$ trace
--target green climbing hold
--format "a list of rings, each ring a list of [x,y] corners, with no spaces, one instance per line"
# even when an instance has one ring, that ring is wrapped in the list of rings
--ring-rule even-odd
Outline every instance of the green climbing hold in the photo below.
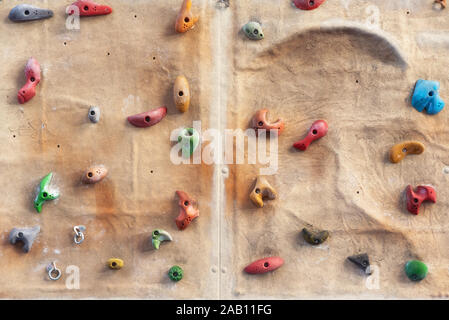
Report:
[[[249,22],[243,26],[243,30],[245,34],[249,39],[254,40],[260,40],[264,38],[264,34],[261,26],[258,22],[252,21]]]
[[[181,267],[177,266],[172,266],[174,267],[171,267],[168,273],[169,277],[172,281],[180,281],[183,277],[183,271]]]
[[[53,200],[59,197],[59,192],[55,190],[50,190],[50,186],[52,177],[53,175],[51,171],[50,173],[41,180],[37,193],[36,197],[34,201],[34,206],[39,214],[42,210],[42,206],[44,202],[49,200]]]
[[[422,262],[418,260],[409,260],[405,265],[405,272],[408,278],[413,281],[419,281],[423,280],[426,276],[428,272],[428,269],[426,265]]]
[[[193,128],[184,128],[180,133],[178,137],[178,142],[182,143],[181,144],[182,152],[183,157],[187,158],[191,156],[198,146],[199,144],[200,137],[198,131]]]
[[[166,241],[172,241],[172,236],[166,231],[161,229],[157,229],[152,232],[152,244],[154,248],[154,249],[158,250],[161,242]]]

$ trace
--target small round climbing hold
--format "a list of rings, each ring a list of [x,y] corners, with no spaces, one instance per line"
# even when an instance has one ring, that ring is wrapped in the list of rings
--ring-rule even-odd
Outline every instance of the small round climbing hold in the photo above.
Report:
[[[422,261],[416,260],[410,260],[405,264],[405,268],[404,269],[407,276],[410,280],[415,281],[420,281],[424,279],[427,276],[428,270],[427,266]]]
[[[176,282],[180,281],[183,277],[183,270],[181,267],[174,265],[176,266],[171,267],[168,273],[169,277],[171,280]]]
[[[110,258],[107,263],[109,267],[109,268],[117,270],[121,269],[124,265],[124,261],[118,258]]]
[[[246,24],[242,28],[245,34],[249,39],[254,40],[261,40],[264,38],[264,34],[261,26],[260,23],[253,21],[251,21]]]
[[[89,110],[88,115],[89,120],[93,123],[95,123],[99,122],[100,118],[100,111],[99,107],[95,106],[91,106]]]

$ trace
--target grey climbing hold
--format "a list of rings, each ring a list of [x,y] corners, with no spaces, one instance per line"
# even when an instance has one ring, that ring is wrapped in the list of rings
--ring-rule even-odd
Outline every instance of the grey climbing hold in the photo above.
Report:
[[[91,122],[95,123],[99,122],[100,118],[100,111],[99,107],[95,106],[91,106],[89,110],[88,117]]]
[[[370,263],[368,255],[366,253],[362,253],[364,254],[360,254],[351,256],[350,255],[347,259],[356,265],[366,273],[364,274],[370,275],[372,272],[370,267]]]
[[[17,241],[21,241],[24,243],[23,250],[27,254],[31,249],[33,243],[35,239],[40,231],[40,226],[36,226],[32,228],[15,228],[11,231],[9,236],[9,240],[11,244],[16,244]]]
[[[260,40],[264,38],[264,34],[261,26],[258,22],[252,21],[249,22],[243,26],[243,30],[245,34],[249,39],[254,40]]]
[[[11,10],[9,14],[9,18],[11,21],[18,22],[37,20],[51,18],[53,15],[53,11],[48,9],[43,9],[27,4],[20,4],[15,7]]]

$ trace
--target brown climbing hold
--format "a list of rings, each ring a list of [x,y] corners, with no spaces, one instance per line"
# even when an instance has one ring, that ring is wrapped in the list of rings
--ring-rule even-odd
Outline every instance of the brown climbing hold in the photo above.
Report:
[[[175,27],[176,32],[181,33],[187,32],[189,30],[194,28],[194,26],[199,19],[199,17],[193,16],[193,15],[191,11],[192,1],[190,0],[184,0],[180,11],[177,17]]]
[[[103,166],[94,166],[90,168],[89,168],[83,177],[83,182],[87,184],[94,184],[100,181],[105,178],[108,172],[107,168]]]
[[[263,129],[268,130],[267,134],[268,134],[270,130],[277,130],[277,135],[279,136],[282,132],[284,129],[285,125],[283,120],[279,119],[274,122],[270,122],[267,120],[267,116],[268,110],[266,109],[261,109],[255,113],[252,119],[252,126],[256,131],[256,135],[258,134],[258,130]]]
[[[190,102],[190,93],[189,84],[187,80],[184,76],[181,75],[176,78],[174,86],[174,90],[173,92],[175,104],[178,110],[183,113],[188,111]]]
[[[175,221],[177,226],[179,230],[183,230],[188,227],[192,220],[199,216],[199,211],[196,200],[190,197],[186,192],[182,191],[175,191],[179,198],[178,204],[180,209],[179,214]]]
[[[253,203],[258,207],[262,208],[264,206],[264,202],[263,199],[265,199],[274,200],[277,196],[277,194],[275,190],[268,182],[264,177],[258,176],[260,177],[257,177],[255,186],[250,195],[250,198]]]
[[[433,2],[440,4],[442,9],[446,8],[447,4],[447,0],[436,0]]]
[[[313,245],[317,245],[321,244],[327,240],[329,236],[329,231],[325,230],[321,230],[316,228],[313,226],[309,225],[307,228],[303,228],[302,233],[304,238],[308,243]]]
[[[390,151],[390,161],[393,163],[397,163],[404,159],[406,155],[413,154],[420,154],[425,151],[423,150],[425,149],[423,144],[419,142],[413,141],[408,141],[400,143],[399,143],[393,146]]]

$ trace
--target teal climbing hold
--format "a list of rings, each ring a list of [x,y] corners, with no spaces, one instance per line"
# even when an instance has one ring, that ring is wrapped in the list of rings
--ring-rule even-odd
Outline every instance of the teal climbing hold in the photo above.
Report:
[[[445,106],[445,102],[441,98],[439,95],[440,82],[436,81],[425,80],[419,79],[416,83],[414,91],[412,98],[412,106],[420,112],[426,109],[427,113],[432,115],[436,114],[442,110]]]

